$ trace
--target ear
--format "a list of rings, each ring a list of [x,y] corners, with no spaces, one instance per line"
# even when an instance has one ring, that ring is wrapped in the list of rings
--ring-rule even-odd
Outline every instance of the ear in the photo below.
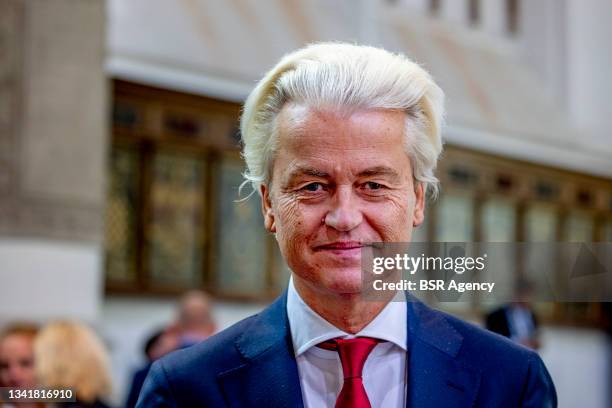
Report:
[[[423,222],[424,218],[424,209],[425,205],[424,188],[423,183],[417,182],[415,184],[415,204],[413,212],[413,227],[417,227]]]
[[[271,201],[270,196],[270,190],[267,185],[261,183],[260,188],[261,204],[262,212],[264,219],[264,225],[267,230],[272,233],[276,233],[275,219]]]

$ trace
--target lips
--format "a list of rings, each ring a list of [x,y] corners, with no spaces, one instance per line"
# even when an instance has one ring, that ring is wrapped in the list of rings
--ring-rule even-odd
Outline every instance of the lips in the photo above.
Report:
[[[365,246],[363,243],[356,241],[340,241],[338,242],[334,242],[328,243],[321,245],[315,247],[316,250],[352,250],[361,248]]]

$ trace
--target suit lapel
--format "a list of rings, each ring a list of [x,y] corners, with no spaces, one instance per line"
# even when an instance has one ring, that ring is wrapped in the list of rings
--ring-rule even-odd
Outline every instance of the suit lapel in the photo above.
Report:
[[[286,293],[256,317],[251,325],[234,344],[245,360],[243,364],[219,375],[218,380],[230,407],[243,407],[280,406],[303,407],[297,364],[294,356],[286,310]],[[442,314],[431,309],[412,297],[407,303],[408,317],[408,345],[407,364],[408,368],[407,407],[440,406],[473,406],[477,395],[481,375],[480,371],[457,358],[463,339]]]
[[[254,322],[236,342],[236,347],[244,359],[244,364],[218,375],[218,380],[223,391],[226,399],[231,407],[260,407],[264,406],[273,407],[282,406],[303,407],[297,364],[294,356],[286,310],[286,293],[254,318]]]
[[[407,362],[408,370],[407,407],[440,406],[473,406],[478,392],[481,374],[478,369],[471,367],[457,358],[464,337],[457,331],[452,326],[441,313],[434,311],[412,297],[407,303],[408,313],[408,351]]]

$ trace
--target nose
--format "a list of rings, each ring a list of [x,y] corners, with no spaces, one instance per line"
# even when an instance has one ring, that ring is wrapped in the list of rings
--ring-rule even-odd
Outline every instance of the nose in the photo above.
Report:
[[[336,193],[331,201],[332,203],[329,211],[324,218],[325,225],[342,232],[348,232],[360,225],[363,219],[363,215],[357,201],[357,198],[355,197],[351,186],[340,186],[336,191]]]

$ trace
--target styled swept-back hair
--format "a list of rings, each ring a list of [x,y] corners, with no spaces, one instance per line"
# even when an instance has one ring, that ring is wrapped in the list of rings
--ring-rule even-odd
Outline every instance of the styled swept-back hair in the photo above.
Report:
[[[438,191],[438,180],[434,174],[438,157],[442,151],[441,130],[444,114],[444,94],[426,71],[403,55],[395,54],[379,48],[341,43],[316,43],[288,54],[260,80],[245,102],[240,124],[244,158],[246,162],[245,183],[251,182],[255,191],[260,191],[260,185],[269,183],[277,146],[276,117],[285,104],[293,102],[316,108],[335,108],[351,110],[366,109],[387,109],[400,110],[406,112],[405,147],[411,162],[415,180],[423,184],[425,192],[435,197]]]

